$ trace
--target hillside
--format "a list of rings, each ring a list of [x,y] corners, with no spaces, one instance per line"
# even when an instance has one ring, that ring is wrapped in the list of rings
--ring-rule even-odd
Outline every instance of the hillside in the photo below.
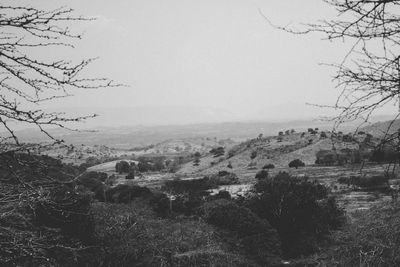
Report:
[[[326,131],[327,137],[320,137],[320,133],[314,134],[306,133],[303,135],[300,133],[294,133],[280,137],[276,136],[263,138],[252,139],[241,143],[231,148],[226,148],[224,156],[216,157],[210,153],[204,154],[200,159],[199,165],[196,167],[193,161],[186,164],[178,171],[178,174],[209,174],[224,170],[242,173],[244,171],[259,170],[266,164],[272,164],[277,167],[287,167],[288,163],[295,159],[299,159],[307,165],[311,165],[315,163],[316,157],[316,153],[321,150],[331,150],[333,146],[339,150],[345,148],[354,149],[358,147],[357,142],[345,142],[331,137],[330,133]],[[229,163],[232,168],[228,168]]]

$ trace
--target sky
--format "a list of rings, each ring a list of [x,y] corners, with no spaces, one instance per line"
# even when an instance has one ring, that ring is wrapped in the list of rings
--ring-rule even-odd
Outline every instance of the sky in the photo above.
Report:
[[[100,57],[85,71],[88,76],[107,77],[127,85],[123,87],[72,92],[75,96],[48,104],[45,108],[77,112],[94,112],[103,115],[94,122],[100,124],[122,124],[128,120],[133,124],[138,123],[158,124],[240,120],[267,120],[306,119],[335,114],[332,110],[316,108],[306,103],[325,105],[333,104],[340,92],[332,81],[334,70],[320,63],[340,63],[351,43],[320,41],[324,37],[316,34],[304,35],[292,35],[271,27],[260,12],[275,24],[301,27],[300,23],[310,23],[335,16],[335,12],[321,0],[282,0],[276,1],[254,0],[106,0],[87,1],[78,0],[58,1],[42,0],[22,1],[12,1],[49,9],[64,6],[73,8],[76,14],[96,18],[96,20],[72,25],[77,32],[84,32],[84,37],[73,50],[65,53],[73,58],[88,57]]]

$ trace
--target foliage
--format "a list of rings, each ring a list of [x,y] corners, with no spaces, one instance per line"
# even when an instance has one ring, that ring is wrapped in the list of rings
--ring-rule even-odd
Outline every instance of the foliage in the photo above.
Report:
[[[305,165],[306,164],[299,159],[294,159],[296,160],[293,160],[287,165],[291,168],[295,168],[297,169],[299,167],[304,167]]]
[[[344,184],[357,186],[363,188],[369,188],[378,187],[384,185],[388,186],[388,177],[384,175],[377,175],[373,176],[363,176],[365,177],[360,176],[340,177],[338,180],[339,183]]]
[[[129,173],[130,169],[130,164],[126,161],[121,161],[117,162],[115,166],[116,172],[120,174],[125,173]]]
[[[272,178],[260,180],[255,184],[253,193],[248,196],[246,202],[248,207],[260,217],[268,220],[271,224],[279,233],[282,244],[282,248],[285,256],[292,257],[313,252],[315,250],[318,239],[326,235],[331,229],[335,229],[341,225],[343,212],[338,207],[334,200],[327,200],[327,189],[322,185],[314,181],[310,181],[306,178],[300,178],[292,177],[284,171]]]
[[[251,266],[247,260],[226,250],[216,236],[212,227],[202,222],[185,219],[178,220],[160,219],[153,214],[145,203],[136,202],[128,205],[116,204],[106,204],[98,203],[93,206],[93,212],[96,224],[96,234],[100,244],[105,252],[101,257],[102,266]]]
[[[266,170],[264,169],[256,173],[255,178],[258,180],[267,179],[269,175],[269,172]]]
[[[346,226],[342,231],[335,233],[334,237],[335,241],[335,246],[326,253],[328,259],[323,262],[328,265],[333,264],[336,266],[375,266],[379,267],[388,266],[400,266],[400,241],[398,237],[400,234],[400,208],[398,202],[387,202],[374,207],[368,211],[363,211],[358,213],[354,221]]]
[[[151,198],[152,194],[152,192],[148,189],[149,188],[132,185],[119,185],[117,186],[109,189],[105,192],[106,200],[107,202],[118,203],[124,203],[126,204],[137,198],[145,198],[143,199]]]
[[[275,168],[274,164],[268,163],[270,164],[266,164],[261,168],[264,169],[274,169]]]
[[[106,173],[96,172],[86,172],[79,176],[79,178],[75,180],[77,184],[94,193],[94,197],[100,201],[104,201],[105,199],[104,195],[105,193],[106,187],[104,182],[105,182],[107,178],[107,174]]]
[[[210,150],[210,153],[213,154],[214,157],[219,157],[224,155],[225,154],[225,150],[224,147],[216,147],[218,148],[214,148]]]
[[[272,228],[267,221],[261,219],[247,208],[238,205],[231,201],[223,199],[217,200],[205,203],[201,209],[202,217],[209,223],[216,226],[225,231],[227,230],[237,235],[239,242],[239,246],[249,254],[256,258],[258,262],[268,265],[272,265],[279,262],[280,250],[280,244],[277,232]]]

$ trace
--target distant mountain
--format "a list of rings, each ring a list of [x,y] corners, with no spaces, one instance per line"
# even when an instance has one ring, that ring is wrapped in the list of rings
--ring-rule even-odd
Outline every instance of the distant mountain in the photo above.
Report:
[[[83,131],[77,132],[60,129],[50,130],[51,134],[56,138],[64,140],[68,143],[78,145],[82,144],[89,145],[105,145],[109,147],[124,148],[129,148],[159,143],[166,140],[183,140],[188,138],[205,137],[224,139],[230,138],[240,140],[257,137],[260,133],[266,136],[277,135],[278,132],[293,129],[298,132],[307,130],[308,127],[331,130],[331,124],[328,122],[306,120],[304,121],[290,121],[277,123],[265,122],[235,122],[217,123],[197,124],[179,125],[157,126],[116,127],[105,127],[99,128],[95,131]],[[37,130],[28,129],[16,132],[22,142],[41,142],[46,141],[46,137]]]

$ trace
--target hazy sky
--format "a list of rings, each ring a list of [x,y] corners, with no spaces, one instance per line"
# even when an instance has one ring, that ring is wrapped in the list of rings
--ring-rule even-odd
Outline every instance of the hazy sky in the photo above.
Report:
[[[324,62],[340,62],[350,44],[322,42],[319,35],[295,36],[272,28],[260,14],[259,10],[273,22],[282,25],[298,25],[302,22],[312,22],[335,15],[334,11],[321,0],[281,0],[277,1],[253,0],[100,0],[92,1],[72,0],[64,1],[19,1],[52,9],[64,5],[75,9],[76,13],[98,18],[97,20],[79,25],[76,30],[85,32],[83,41],[71,52],[72,56],[101,57],[86,72],[91,75],[106,76],[128,85],[129,87],[74,92],[75,96],[50,105],[59,109],[92,108],[96,110],[120,108],[125,109],[155,107],[159,109],[177,107],[181,111],[188,107],[202,111],[209,110],[215,119],[227,120],[231,118],[246,119],[256,119],[308,118],[332,113],[311,107],[305,103],[333,104],[339,92],[331,80],[334,70],[318,64]]]

